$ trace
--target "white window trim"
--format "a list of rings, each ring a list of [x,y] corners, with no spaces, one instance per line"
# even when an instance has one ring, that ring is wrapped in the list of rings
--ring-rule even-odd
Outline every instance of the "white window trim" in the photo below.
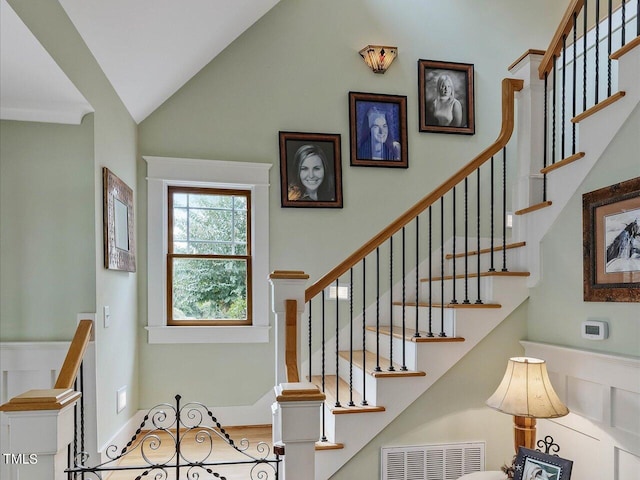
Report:
[[[148,343],[153,344],[180,343],[265,343],[269,341],[270,318],[268,276],[269,272],[269,170],[272,164],[146,156],[142,157],[147,163],[147,241],[148,323]],[[248,189],[252,191],[251,207],[252,290],[253,294],[252,325],[242,326],[168,326],[166,311],[166,267],[168,216],[168,186],[185,186],[238,189]]]

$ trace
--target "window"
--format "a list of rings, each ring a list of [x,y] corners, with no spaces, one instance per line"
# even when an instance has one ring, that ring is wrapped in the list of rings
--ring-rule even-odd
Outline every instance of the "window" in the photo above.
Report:
[[[252,343],[269,341],[270,306],[268,277],[269,271],[269,164],[144,156],[147,166],[147,330],[149,343]],[[223,272],[232,274],[223,286],[219,280]],[[206,281],[198,285],[198,279]]]
[[[168,325],[241,325],[251,324],[251,287],[250,206],[251,192],[244,190],[231,190],[176,187],[169,187],[168,194],[169,232],[167,262],[168,308]]]

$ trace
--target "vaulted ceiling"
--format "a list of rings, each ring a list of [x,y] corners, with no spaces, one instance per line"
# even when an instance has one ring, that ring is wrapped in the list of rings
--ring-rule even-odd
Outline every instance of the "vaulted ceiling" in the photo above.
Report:
[[[59,0],[64,9],[133,118],[137,123],[141,122],[248,28],[272,8],[279,0],[75,0]],[[92,108],[50,57],[5,0],[0,0],[0,117],[4,119],[77,123],[73,118],[80,118]]]

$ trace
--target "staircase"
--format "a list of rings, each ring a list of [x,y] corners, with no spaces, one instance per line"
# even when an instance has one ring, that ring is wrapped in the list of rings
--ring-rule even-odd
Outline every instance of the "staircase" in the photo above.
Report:
[[[298,360],[301,378],[315,383],[327,397],[322,412],[321,438],[316,445],[315,479],[328,479],[527,299],[530,289],[540,278],[540,241],[640,101],[640,38],[636,28],[633,39],[611,57],[618,65],[617,92],[576,114],[569,114],[567,133],[562,126],[558,137],[570,137],[574,124],[580,129],[570,153],[541,165],[540,158],[550,158],[556,147],[535,123],[550,125],[550,120],[536,118],[541,109],[531,107],[538,102],[555,102],[562,87],[556,82],[547,86],[549,66],[566,61],[566,52],[551,45],[547,52],[552,52],[550,64],[543,52],[531,52],[510,70],[520,79],[503,81],[503,126],[497,141],[477,158],[305,291],[306,310],[301,322],[300,343],[305,346]],[[506,167],[518,164],[518,180],[509,207],[516,212],[513,228],[507,227]],[[517,148],[517,160],[507,161],[505,149],[514,123],[513,97],[519,99]],[[582,2],[572,2],[567,18],[575,23]],[[333,292],[348,291],[344,299],[333,298]],[[564,40],[572,27],[560,26]],[[552,92],[552,101],[543,92]]]

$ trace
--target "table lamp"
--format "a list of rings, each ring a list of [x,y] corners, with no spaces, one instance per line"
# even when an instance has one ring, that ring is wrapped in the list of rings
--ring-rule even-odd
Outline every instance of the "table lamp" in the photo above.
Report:
[[[503,379],[497,389],[487,401],[488,406],[504,413],[514,415],[514,443],[516,454],[521,446],[534,450],[536,434],[536,418],[555,418],[567,415],[569,411],[556,394],[549,379],[545,361],[540,359],[527,357],[514,357],[509,359],[508,365]]]

